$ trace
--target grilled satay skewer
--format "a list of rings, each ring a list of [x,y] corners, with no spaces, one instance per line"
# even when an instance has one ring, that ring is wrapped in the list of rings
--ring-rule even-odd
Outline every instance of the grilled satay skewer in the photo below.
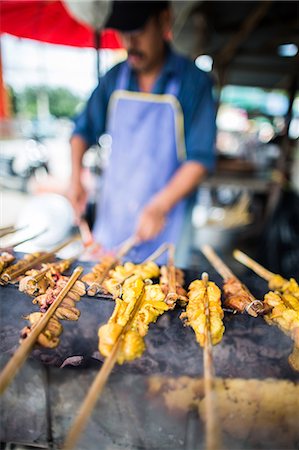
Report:
[[[80,238],[80,235],[75,235],[63,243],[57,246],[50,252],[41,253],[37,253],[38,256],[34,256],[37,254],[28,255],[22,260],[17,262],[16,264],[9,267],[6,271],[1,274],[0,279],[0,284],[4,285],[8,283],[12,283],[16,281],[19,276],[27,272],[28,270],[37,266],[44,262],[50,261],[55,255],[59,251],[74,241]]]
[[[128,319],[124,326],[122,328],[110,354],[106,357],[102,367],[93,382],[80,408],[77,416],[67,436],[64,446],[64,450],[69,450],[74,447],[80,435],[83,431],[99,397],[117,360],[118,352],[123,339],[126,333],[130,328],[137,314],[143,299],[144,291],[144,287],[143,287],[140,294]]]
[[[294,341],[294,346],[293,351],[288,358],[290,364],[294,370],[299,371],[299,289],[298,284],[295,279],[288,280],[279,275],[269,271],[244,253],[236,249],[233,254],[238,261],[254,271],[258,275],[262,278],[268,281],[270,292],[265,295],[264,301],[272,310],[267,314],[264,317],[267,323],[271,325],[273,324],[277,326]]]
[[[206,433],[206,450],[219,450],[220,446],[220,432],[219,422],[217,419],[217,411],[215,399],[215,389],[214,380],[215,374],[213,361],[211,329],[211,322],[208,292],[208,285],[209,279],[208,275],[205,271],[202,275],[202,280],[205,285],[204,303],[205,313],[205,338],[203,358],[204,362],[204,378],[205,400]]]
[[[136,238],[133,236],[124,242],[115,256],[109,256],[103,257],[103,261],[94,266],[91,272],[82,277],[82,281],[83,281],[90,285],[88,287],[87,292],[89,296],[94,296],[99,293],[103,293],[103,289],[102,285],[105,279],[108,277],[109,271],[113,269],[119,262],[137,243]]]
[[[159,285],[146,284],[144,280],[136,274],[125,281],[122,294],[123,298],[116,299],[116,304],[113,313],[108,322],[99,328],[99,348],[102,354],[106,356],[103,366],[94,381],[82,405],[70,431],[67,437],[64,448],[69,449],[73,448],[85,426],[97,400],[102,391],[107,380],[116,362],[120,364],[126,361],[130,361],[141,356],[145,348],[143,338],[148,333],[148,325],[156,321],[157,317],[169,309],[165,302],[165,297]]]
[[[219,274],[220,274],[224,281],[223,288],[225,299],[225,305],[235,311],[243,313],[245,310],[250,316],[256,317],[260,314],[265,314],[265,308],[263,302],[255,298],[248,289],[233,273],[219,257],[209,245],[204,245],[201,249],[202,252]]]
[[[299,300],[299,288],[298,284],[294,278],[288,280],[282,277],[281,275],[273,273],[255,261],[243,252],[239,250],[234,250],[233,255],[237,261],[254,271],[256,274],[267,281],[270,290],[277,291],[284,293],[290,294]]]
[[[163,254],[169,248],[169,244],[164,243],[148,257],[144,261],[139,264],[134,264],[130,262],[125,263],[123,266],[117,266],[108,273],[109,277],[106,278],[103,283],[103,286],[105,290],[112,294],[112,298],[116,298],[120,296],[122,291],[122,287],[127,279],[134,275],[138,275],[144,280],[155,278],[158,278],[160,274],[160,270],[158,266],[154,262],[157,258]]]
[[[188,301],[187,293],[183,287],[184,279],[183,272],[175,267],[174,260],[175,248],[173,244],[169,244],[168,265],[161,267],[161,273],[160,284],[164,293],[166,294],[166,303],[172,310],[178,300],[181,304],[185,305]]]
[[[83,267],[77,267],[72,274],[67,283],[47,311],[38,322],[29,335],[20,345],[12,357],[1,372],[0,377],[0,393],[3,393],[18,371],[25,361],[37,340],[38,336],[42,332],[57,309],[83,271]]]

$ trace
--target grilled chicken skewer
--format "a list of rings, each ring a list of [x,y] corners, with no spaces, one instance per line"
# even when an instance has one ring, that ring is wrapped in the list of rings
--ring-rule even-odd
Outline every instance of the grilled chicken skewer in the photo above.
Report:
[[[189,300],[185,312],[181,314],[180,318],[185,321],[185,325],[191,326],[195,332],[196,338],[201,347],[203,347],[205,400],[206,450],[218,450],[220,447],[219,443],[220,441],[219,424],[217,418],[216,402],[214,386],[214,370],[212,350],[212,346],[218,344],[221,340],[225,329],[222,321],[224,314],[221,304],[221,292],[215,283],[209,281],[208,274],[203,272],[201,280],[196,280],[191,283],[189,287],[188,296]]]
[[[169,247],[169,251],[168,262],[167,266],[162,266],[161,269],[160,285],[162,289],[166,296],[166,303],[171,310],[175,307],[177,300],[181,305],[185,305],[188,301],[187,293],[183,287],[184,281],[184,276],[183,272],[179,269],[175,267],[174,263],[174,259],[175,247],[171,244]]]
[[[147,334],[150,323],[155,322],[159,316],[170,308],[165,302],[166,296],[163,292],[160,285],[146,284],[144,280],[138,275],[134,275],[124,280],[121,298],[117,298],[115,307],[112,315],[107,323],[99,328],[99,350],[106,358],[100,371],[94,381],[83,403],[67,437],[64,448],[66,450],[72,449],[75,445],[87,422],[95,405],[116,362],[122,364],[126,361],[130,361],[141,356],[145,348],[143,337]]]
[[[267,312],[262,301],[255,299],[254,297],[248,289],[233,273],[216,254],[212,248],[208,245],[204,245],[201,249],[201,251],[224,280],[223,288],[225,299],[224,305],[235,311],[242,313],[245,311],[252,316],[256,317],[260,314],[264,314]]]
[[[119,254],[116,263],[113,257],[104,257],[101,263],[93,267],[92,272],[84,276],[82,280],[88,284],[89,284],[88,295],[93,296],[98,293],[102,296],[109,294],[111,294],[114,299],[121,295],[122,286],[126,279],[127,279],[133,275],[139,275],[144,280],[158,277],[160,272],[159,267],[153,261],[168,249],[168,244],[163,244],[141,264],[134,264],[130,262],[127,262],[123,265],[117,265],[121,256]]]
[[[158,249],[141,263],[139,264],[134,264],[130,262],[127,262],[123,265],[118,265],[113,269],[109,271],[109,277],[106,278],[103,283],[103,286],[106,291],[112,294],[114,299],[121,296],[122,291],[122,287],[125,281],[133,275],[137,275],[144,280],[149,280],[154,278],[158,278],[160,274],[160,270],[158,266],[154,261],[169,248],[169,244],[162,244]]]
[[[99,346],[101,352],[107,356],[102,367],[89,390],[67,437],[65,444],[64,449],[72,449],[76,443],[88,420],[95,405],[116,362],[121,364],[125,361],[129,361],[137,357],[141,356],[144,350],[144,345],[143,340],[138,331],[139,327],[142,308],[144,309],[145,298],[150,295],[146,293],[146,286],[143,280],[137,276],[133,276],[125,281],[122,294],[124,298],[116,300],[116,305],[113,313],[107,324],[100,327],[99,332],[100,343]],[[154,302],[163,304],[163,308],[168,309],[167,305],[163,302],[152,300]],[[164,300],[166,296],[160,291]],[[155,286],[147,286],[152,289]],[[156,288],[161,289],[156,284]]]
[[[269,289],[273,291],[277,291],[291,295],[298,299],[298,306],[299,304],[299,288],[298,284],[294,278],[288,280],[284,278],[280,275],[272,272],[268,270],[244,253],[239,250],[235,250],[233,253],[235,259],[247,267],[251,269],[258,275],[262,278],[268,281]]]
[[[205,346],[207,337],[206,336],[207,322],[209,326],[209,334],[211,338],[211,344],[215,345],[221,341],[225,329],[222,321],[224,314],[221,304],[221,291],[215,283],[208,281],[206,275],[204,273],[203,278],[192,282],[189,287],[188,296],[189,300],[185,312],[181,314],[180,318],[185,320],[185,324],[191,326],[196,334],[196,338],[201,347]],[[207,315],[206,306],[208,307],[209,318]],[[206,301],[209,303],[206,305]]]
[[[141,304],[130,329],[125,335],[118,354],[117,362],[121,364],[126,361],[129,361],[141,356],[145,348],[143,338],[147,334],[150,323],[156,322],[158,316],[162,314],[169,309],[165,301],[165,295],[159,285],[147,284],[140,276],[134,275],[125,280],[122,291],[122,297],[116,299],[116,305],[108,323],[100,327],[99,332],[99,349],[102,354],[108,357],[124,323],[126,323],[141,293],[144,292]]]
[[[108,255],[104,256],[101,262],[93,267],[91,272],[87,274],[82,277],[82,281],[89,285],[87,290],[88,296],[93,296],[105,293],[102,286],[104,281],[108,276],[110,271],[118,264],[122,257],[132,249],[136,243],[136,239],[133,237],[131,237],[123,244],[118,252],[115,256]]]
[[[65,285],[47,311],[38,321],[26,339],[24,339],[13,356],[4,368],[0,375],[0,393],[2,393],[10,383],[17,372],[23,364],[37,340],[40,334],[46,327],[51,318],[59,307],[61,303],[76,282],[83,271],[82,267],[77,267]]]
[[[223,311],[221,307],[221,293],[215,284],[209,282],[209,278],[207,273],[202,273],[202,282],[204,286],[203,305],[204,306],[205,320],[204,359],[204,376],[205,398],[206,444],[206,450],[218,450],[220,447],[220,425],[217,417],[216,398],[214,379],[215,375],[213,360],[212,345],[218,343],[220,338],[224,331],[224,325],[220,326],[220,333],[215,332],[215,319],[220,322],[223,317]],[[216,316],[218,312],[219,317]],[[215,293],[217,299],[215,299]]]
[[[264,297],[264,304],[268,305],[270,311],[264,317],[268,324],[277,326],[294,341],[294,349],[288,359],[290,364],[295,370],[299,371],[299,286],[295,279],[287,280],[280,276],[269,271],[242,252],[238,250],[234,250],[234,257],[240,262],[251,269],[261,277],[268,281],[270,291]]]

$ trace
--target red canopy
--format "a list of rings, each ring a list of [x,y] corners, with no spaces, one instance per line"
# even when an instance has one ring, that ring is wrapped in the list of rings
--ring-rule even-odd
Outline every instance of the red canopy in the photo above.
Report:
[[[80,47],[95,47],[95,30],[80,22],[69,14],[62,1],[58,0],[0,0],[0,33],[8,33],[20,37],[27,38],[49,43]],[[122,44],[118,35],[114,30],[103,30],[101,33],[100,48],[108,48],[113,49],[122,48]]]

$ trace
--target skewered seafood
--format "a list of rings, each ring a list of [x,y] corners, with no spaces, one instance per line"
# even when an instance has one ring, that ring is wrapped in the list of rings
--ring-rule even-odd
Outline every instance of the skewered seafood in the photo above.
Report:
[[[147,334],[148,330],[149,324],[156,321],[159,316],[169,309],[164,301],[165,297],[159,285],[145,285],[144,281],[138,276],[132,276],[124,282],[122,293],[122,298],[117,298],[115,307],[112,315],[107,323],[99,328],[98,337],[99,335],[99,349],[103,356],[108,356],[111,352],[121,333],[126,325],[137,302],[142,295],[140,306],[133,319],[128,330],[123,335],[117,358],[117,362],[121,364],[126,361],[130,361],[141,356],[145,348],[143,337]]]
[[[74,259],[67,259],[51,264],[43,264],[41,270],[33,269],[26,272],[25,277],[21,278],[19,285],[19,290],[28,294],[28,295],[35,296],[39,295],[44,294],[49,286],[54,287],[56,283],[61,276],[61,274],[69,268],[73,260]]]
[[[46,327],[38,337],[37,343],[46,348],[54,348],[58,346],[60,341],[59,338],[63,330],[63,328],[59,320],[64,320],[77,321],[80,315],[80,311],[75,306],[80,299],[81,296],[85,294],[85,288],[83,283],[77,280],[62,301],[50,319]],[[68,279],[67,277],[61,277],[58,281],[55,288],[48,288],[45,294],[39,296],[34,299],[32,303],[38,303],[40,307],[40,312],[34,312],[23,318],[29,320],[29,325],[23,328],[21,332],[21,339],[25,339],[43,316],[49,307],[54,301],[67,283]]]
[[[6,252],[2,252],[0,256],[0,274],[2,273],[4,269],[10,265],[15,259],[15,257],[10,253]]]
[[[103,287],[116,298],[121,295],[121,291],[122,285],[126,279],[133,275],[136,275],[145,280],[159,277],[160,270],[157,264],[152,261],[148,261],[140,264],[136,264],[136,265],[131,262],[127,262],[123,265],[118,265],[113,269],[109,271],[109,278],[106,278],[103,282]]]
[[[196,335],[197,340],[203,348],[205,345],[205,338],[206,334],[205,331],[207,324],[207,320],[205,312],[205,296],[207,296],[209,309],[210,321],[210,327],[212,344],[215,345],[221,341],[225,329],[222,321],[224,314],[221,305],[221,292],[214,282],[209,282],[206,284],[204,280],[195,280],[190,285],[188,295],[189,301],[186,308],[186,312],[181,314],[181,319],[186,319],[186,324],[192,327]]]

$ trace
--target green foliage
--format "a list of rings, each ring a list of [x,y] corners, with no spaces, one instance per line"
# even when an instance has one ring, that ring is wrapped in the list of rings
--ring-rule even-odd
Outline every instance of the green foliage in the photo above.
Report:
[[[67,117],[70,118],[74,116],[78,107],[81,103],[82,99],[74,94],[66,88],[53,88],[42,86],[37,87],[27,87],[21,92],[14,91],[10,86],[9,91],[10,97],[13,103],[13,112],[21,116],[31,119],[37,118],[39,107],[43,102],[43,107],[48,109],[51,115],[58,118],[63,118]]]

